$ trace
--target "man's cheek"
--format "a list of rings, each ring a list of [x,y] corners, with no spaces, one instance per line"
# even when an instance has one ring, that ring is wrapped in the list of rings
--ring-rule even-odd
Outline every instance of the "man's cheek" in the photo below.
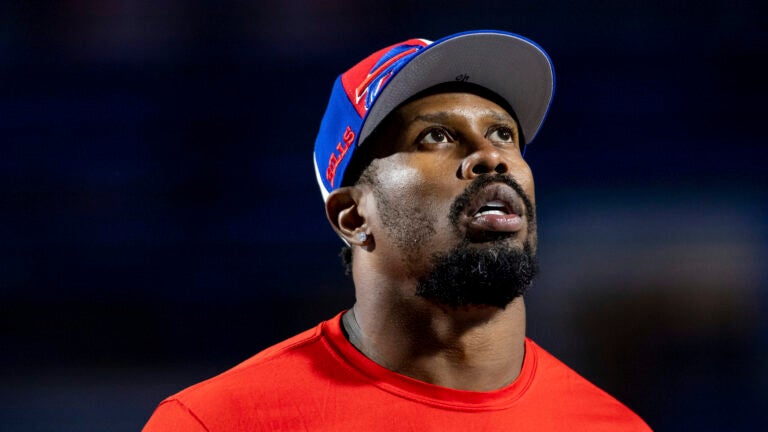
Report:
[[[387,158],[379,160],[380,166],[377,171],[379,174],[379,186],[393,199],[407,199],[410,203],[417,195],[428,195],[430,191],[426,184],[422,171],[416,167],[403,163],[404,155],[400,154],[396,154]]]

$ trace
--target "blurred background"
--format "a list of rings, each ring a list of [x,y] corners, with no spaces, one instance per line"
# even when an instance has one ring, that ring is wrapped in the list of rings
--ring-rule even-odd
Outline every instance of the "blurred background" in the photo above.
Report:
[[[517,32],[536,41],[550,53],[558,75],[555,100],[543,129],[526,155],[536,175],[542,273],[529,295],[529,334],[547,349],[634,409],[656,430],[757,430],[768,426],[765,405],[768,395],[768,224],[768,180],[765,112],[768,42],[765,1],[431,1],[222,1],[81,0],[77,1],[0,3],[0,376],[0,431],[138,431],[162,398],[232,366],[268,346],[328,318],[352,304],[354,293],[337,256],[341,243],[327,225],[312,166],[311,149],[335,76],[378,48],[413,37],[435,39],[461,30],[492,28]]]

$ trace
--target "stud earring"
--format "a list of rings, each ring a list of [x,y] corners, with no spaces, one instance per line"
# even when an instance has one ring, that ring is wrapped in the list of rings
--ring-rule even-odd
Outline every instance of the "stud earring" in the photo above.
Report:
[[[362,231],[361,231],[357,233],[356,234],[356,238],[359,242],[364,243],[367,241],[368,236],[366,232]]]

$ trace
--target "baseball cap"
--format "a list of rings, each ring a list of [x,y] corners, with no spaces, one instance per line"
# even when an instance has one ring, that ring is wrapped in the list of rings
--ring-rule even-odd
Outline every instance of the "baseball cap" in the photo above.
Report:
[[[389,113],[411,97],[436,85],[452,82],[463,82],[481,86],[499,95],[514,109],[527,145],[535,137],[546,116],[554,91],[554,69],[546,52],[534,42],[522,36],[507,32],[491,30],[456,33],[433,42],[425,39],[411,39],[382,49],[372,54],[339,76],[335,82],[314,146],[314,167],[324,201],[334,189],[341,186],[345,172],[357,149]]]

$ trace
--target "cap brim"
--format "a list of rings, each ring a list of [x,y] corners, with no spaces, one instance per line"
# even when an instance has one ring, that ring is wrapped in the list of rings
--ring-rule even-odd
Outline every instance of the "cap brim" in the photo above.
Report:
[[[358,142],[362,143],[382,120],[394,109],[414,95],[433,86],[447,82],[462,81],[479,85],[496,93],[507,101],[515,111],[527,145],[534,139],[547,114],[554,91],[554,71],[548,55],[534,42],[515,34],[496,31],[473,31],[452,35],[434,42],[421,51],[390,79],[367,114],[362,127]]]

